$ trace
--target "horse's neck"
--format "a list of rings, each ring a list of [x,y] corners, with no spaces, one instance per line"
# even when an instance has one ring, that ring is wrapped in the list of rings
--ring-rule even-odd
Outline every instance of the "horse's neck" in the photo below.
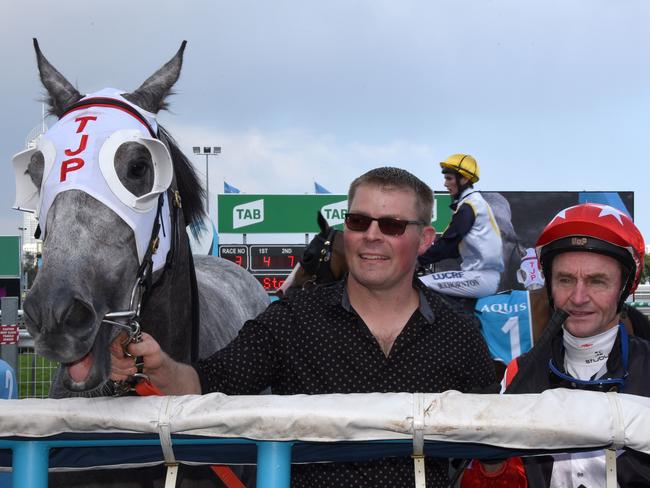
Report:
[[[179,238],[180,242],[171,268],[164,270],[155,283],[143,307],[141,315],[141,325],[143,330],[153,336],[170,356],[176,360],[184,362],[189,362],[191,358],[192,338],[192,290],[190,270],[190,251],[188,238],[184,230]]]

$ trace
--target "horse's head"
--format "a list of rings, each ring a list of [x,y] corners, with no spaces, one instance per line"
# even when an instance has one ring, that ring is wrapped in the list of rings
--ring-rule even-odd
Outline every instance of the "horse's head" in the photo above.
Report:
[[[129,311],[137,305],[136,277],[150,271],[155,272],[164,268],[173,232],[170,222],[170,210],[175,203],[167,190],[172,182],[176,189],[189,183],[175,178],[173,159],[179,151],[156,121],[155,114],[165,106],[164,100],[179,77],[185,41],[174,57],[131,94],[110,88],[84,97],[47,61],[34,41],[41,81],[47,90],[51,112],[60,119],[38,142],[36,147],[18,154],[13,160],[17,183],[16,208],[36,212],[43,238],[42,266],[24,304],[26,325],[35,340],[38,353],[63,364],[62,384],[69,391],[88,391],[98,388],[107,380],[110,371],[109,342],[121,331],[119,326],[102,326],[108,312]]]
[[[342,232],[329,226],[325,218],[319,212],[317,216],[320,231],[304,250],[303,256],[290,275],[278,291],[279,296],[286,295],[290,288],[298,288],[311,286],[315,284],[327,284],[342,279],[347,271],[347,265],[343,245]]]

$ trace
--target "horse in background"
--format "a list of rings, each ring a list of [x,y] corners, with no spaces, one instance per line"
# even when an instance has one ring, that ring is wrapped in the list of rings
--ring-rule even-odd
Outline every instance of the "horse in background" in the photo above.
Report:
[[[501,234],[502,240],[502,251],[504,262],[504,270],[501,276],[499,288],[500,291],[512,289],[517,285],[517,281],[515,280],[516,272],[519,266],[521,258],[525,255],[526,251],[520,241],[512,223],[512,213],[510,204],[504,196],[497,192],[480,192],[491,208]]]
[[[329,225],[324,217],[319,213],[317,217],[320,231],[308,245],[305,249],[303,257],[279,290],[278,295],[282,296],[290,293],[292,289],[322,285],[343,279],[348,270],[345,258],[345,252],[343,244],[343,231],[335,229]],[[551,311],[546,287],[533,290],[527,290],[532,337],[532,345],[538,341],[551,318]],[[639,336],[650,341],[650,322],[646,316],[635,308],[626,304],[623,308],[621,318],[629,333]],[[498,374],[503,372],[506,366],[503,361],[495,360],[495,367]],[[453,298],[440,295],[449,300],[454,307]],[[507,295],[507,292],[495,296]],[[480,307],[480,300],[475,308]],[[483,332],[485,338],[487,333]],[[523,349],[521,353],[527,352]],[[477,310],[476,314],[481,315]]]
[[[61,364],[51,388],[51,397],[111,395],[115,390],[110,378],[109,344],[125,329],[137,341],[136,326],[152,335],[173,359],[187,363],[212,353],[231,342],[244,322],[264,311],[270,300],[261,285],[244,269],[227,260],[210,256],[192,256],[185,225],[196,226],[204,214],[204,192],[192,165],[166,130],[155,121],[155,114],[166,107],[166,98],[180,76],[185,40],[174,57],[131,93],[109,89],[84,97],[49,63],[34,40],[40,78],[47,91],[50,109],[60,120],[41,138],[36,148],[18,154],[14,159],[17,181],[17,208],[41,211],[39,225],[44,231],[42,266],[24,304],[26,326],[35,341],[37,353]],[[51,486],[109,486],[132,487],[153,486],[153,479],[164,479],[164,466],[133,470],[51,473]],[[217,486],[208,467],[181,467],[182,486]],[[106,181],[82,183],[83,170],[100,172]],[[51,195],[50,183],[60,184],[78,182]],[[95,184],[104,189],[94,192]]]

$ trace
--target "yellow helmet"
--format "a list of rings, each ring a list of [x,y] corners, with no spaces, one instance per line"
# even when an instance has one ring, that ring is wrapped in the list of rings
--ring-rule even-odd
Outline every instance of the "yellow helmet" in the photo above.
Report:
[[[453,154],[444,161],[439,163],[442,169],[443,167],[443,174],[445,169],[451,170],[457,172],[469,180],[473,184],[479,181],[480,171],[477,162],[471,155],[461,154]]]

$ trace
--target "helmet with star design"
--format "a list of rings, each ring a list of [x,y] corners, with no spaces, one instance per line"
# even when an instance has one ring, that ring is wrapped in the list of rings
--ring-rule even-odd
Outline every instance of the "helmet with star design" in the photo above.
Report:
[[[626,213],[611,206],[592,203],[585,203],[561,210],[543,230],[536,244],[536,250],[545,277],[551,303],[551,276],[553,259],[559,254],[567,252],[592,252],[609,256],[617,260],[623,268],[624,278],[618,308],[619,312],[627,297],[636,289],[642,272],[645,248],[643,236],[630,217]]]

